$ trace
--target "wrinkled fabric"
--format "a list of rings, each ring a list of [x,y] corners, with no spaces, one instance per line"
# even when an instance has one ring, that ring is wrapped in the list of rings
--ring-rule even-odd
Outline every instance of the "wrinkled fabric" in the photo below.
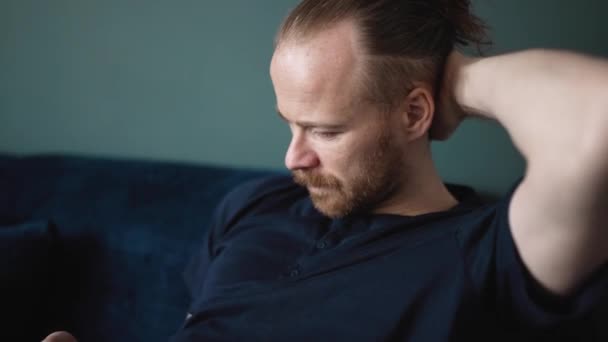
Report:
[[[504,341],[550,340],[555,341],[598,340],[588,315],[608,289],[608,268],[602,270],[572,298],[556,298],[540,287],[527,272],[516,250],[508,224],[509,195],[497,203],[483,205],[461,187],[448,187],[460,201],[459,205],[447,211],[415,216],[359,214],[334,220],[323,217],[313,206],[306,192],[288,177],[276,177],[250,183],[234,191],[221,202],[203,245],[185,272],[185,278],[193,299],[189,310],[192,315],[175,336],[175,342],[212,341],[465,341],[479,340]]]

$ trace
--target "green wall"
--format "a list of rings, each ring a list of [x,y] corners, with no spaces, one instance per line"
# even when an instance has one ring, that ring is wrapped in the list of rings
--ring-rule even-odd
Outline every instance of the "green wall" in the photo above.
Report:
[[[58,0],[52,1],[0,0],[0,152],[27,154],[50,152],[207,163],[237,166],[283,168],[283,157],[289,138],[289,131],[274,113],[274,96],[267,71],[275,29],[287,11],[296,4],[297,0],[232,0],[216,1],[184,0]],[[478,0],[476,4],[477,12],[491,24],[497,52],[540,46],[566,48],[608,56],[608,26],[603,24],[608,5],[607,1],[503,0]],[[483,192],[494,194],[503,193],[523,171],[523,162],[511,146],[504,131],[491,122],[468,122],[449,142],[435,144],[434,149],[439,169],[447,180],[472,184]]]

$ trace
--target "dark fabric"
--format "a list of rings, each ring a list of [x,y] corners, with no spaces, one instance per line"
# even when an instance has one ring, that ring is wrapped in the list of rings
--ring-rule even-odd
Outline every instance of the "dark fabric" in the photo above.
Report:
[[[47,309],[48,290],[53,267],[53,251],[55,240],[52,225],[46,221],[34,221],[8,225],[0,223],[0,341],[40,341],[44,330],[44,322]]]
[[[196,250],[205,231],[213,209],[224,195],[237,184],[269,172],[262,171],[170,163],[57,156],[35,156],[22,158],[5,158],[9,162],[0,164],[0,218],[13,222],[43,219],[51,219],[57,226],[58,241],[57,254],[58,271],[53,277],[53,314],[46,317],[47,332],[58,329],[71,331],[81,342],[110,341],[114,342],[165,341],[180,325],[186,313],[189,300],[182,278],[182,272],[190,256]]]
[[[268,174],[268,172],[184,164],[57,156],[17,157],[0,155],[0,224],[15,226],[25,222],[55,222],[58,238],[53,248],[55,257],[50,259],[58,266],[51,271],[48,299],[53,299],[54,308],[46,314],[38,311],[47,321],[41,324],[47,327],[45,333],[57,329],[71,330],[82,342],[109,341],[165,341],[182,324],[190,299],[180,276],[191,255],[200,250],[200,242],[207,229],[213,210],[228,191],[246,180]],[[599,327],[605,327],[608,305],[596,309],[594,320]],[[335,303],[324,298],[316,301],[322,308]],[[23,321],[31,323],[36,314],[28,310],[29,315]],[[608,341],[605,328],[603,333],[601,341]],[[340,322],[340,317],[332,317],[329,322]],[[254,259],[247,264],[253,267],[258,264]],[[299,312],[285,312],[294,318]],[[37,342],[43,337],[34,333]],[[28,329],[35,329],[34,324],[28,324]],[[365,330],[355,326],[350,329]]]
[[[286,177],[255,181],[234,191],[221,202],[201,249],[184,273],[193,300],[189,310],[192,315],[173,339],[177,342],[212,341],[472,341],[598,340],[587,314],[608,289],[608,268],[602,271],[574,297],[566,299],[551,297],[528,275],[516,251],[508,225],[507,215],[510,196],[494,204],[480,205],[454,188],[449,188],[460,200],[460,205],[448,211],[412,217],[362,214],[336,220],[326,219],[314,209],[305,190]]]

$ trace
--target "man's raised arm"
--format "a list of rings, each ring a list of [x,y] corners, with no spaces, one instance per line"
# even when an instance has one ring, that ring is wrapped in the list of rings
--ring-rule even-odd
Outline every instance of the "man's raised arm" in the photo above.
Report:
[[[509,221],[517,248],[527,268],[540,283],[556,294],[569,294],[591,273],[608,260],[608,61],[563,51],[530,50],[487,58],[469,59],[456,52],[448,58],[442,104],[432,132],[436,138],[446,138],[466,112],[496,120],[505,127],[527,162],[525,177],[515,192],[509,209]]]

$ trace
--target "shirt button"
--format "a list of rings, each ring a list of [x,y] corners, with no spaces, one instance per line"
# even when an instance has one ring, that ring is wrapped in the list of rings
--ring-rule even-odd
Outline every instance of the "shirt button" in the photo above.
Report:
[[[324,249],[328,247],[328,245],[327,241],[323,240],[317,242],[316,247],[319,249]]]

